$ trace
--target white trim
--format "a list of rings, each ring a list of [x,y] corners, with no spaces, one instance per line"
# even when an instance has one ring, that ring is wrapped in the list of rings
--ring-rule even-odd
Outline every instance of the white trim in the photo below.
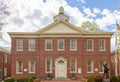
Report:
[[[36,64],[35,60],[29,60],[28,63],[28,73],[34,73],[35,73],[36,69],[35,71],[36,65]],[[30,61],[34,61],[34,71],[32,72],[30,70]]]
[[[5,67],[4,70],[4,76],[7,76],[7,67]]]
[[[103,72],[100,72],[100,62],[103,61],[105,65],[105,61],[104,60],[100,60],[102,61],[99,61],[99,73],[104,73],[104,65],[103,68]]]
[[[70,51],[77,51],[77,39],[70,39],[70,47]],[[73,49],[71,48],[72,46],[71,41],[74,40],[75,40],[76,45],[75,43],[75,49]]]
[[[87,51],[94,51],[94,43],[93,39],[87,39]],[[88,49],[88,41],[92,41],[92,49]]]
[[[53,39],[45,39],[45,51],[52,51],[52,44],[53,46],[52,42],[53,43],[52,40]],[[51,49],[47,49],[47,41],[50,41],[51,45]]]
[[[45,73],[51,73],[52,73],[52,59],[51,58],[47,58],[45,60]],[[50,61],[50,71],[48,72],[47,69],[47,60],[49,59]]]
[[[70,73],[77,73],[77,59],[75,58],[71,58],[70,61]],[[71,71],[71,60],[74,59],[75,61],[75,71]]]
[[[35,51],[36,44],[36,40],[34,39],[29,39],[28,42],[28,51]],[[33,47],[34,46],[34,49],[31,49],[31,43]],[[34,44],[35,45],[33,45],[33,44]]]
[[[19,51],[23,51],[23,39],[17,39],[16,42],[17,40],[16,46],[16,50]],[[17,48],[19,47],[18,42],[19,44],[19,40],[22,41],[22,49]]]
[[[99,39],[99,51],[107,51],[106,50],[106,40],[105,39]],[[102,40],[104,41],[103,45],[104,43],[104,49],[103,50],[101,49],[101,45],[100,45]]]
[[[7,63],[7,54],[4,54],[4,63]]]
[[[57,50],[60,51],[64,51],[65,49],[65,43],[64,39],[58,39],[57,42]],[[60,40],[63,41],[63,49],[59,49],[59,42]]]
[[[94,73],[94,64],[93,60],[88,60],[87,63],[87,73]],[[91,71],[88,71],[88,61],[91,61],[92,63],[91,68],[92,66]]]
[[[63,64],[65,68],[64,68],[64,77],[62,76],[64,78],[67,78],[67,59],[65,59],[65,58],[61,56],[56,59],[55,60],[55,78],[60,78],[61,77],[58,71],[59,71],[59,65],[61,65],[57,63],[62,60],[63,62],[64,60],[64,64]],[[62,70],[63,70],[62,68],[61,71]],[[62,72],[63,72],[63,71],[62,71]]]
[[[16,74],[23,74],[23,61],[19,60],[17,60],[16,63]],[[18,61],[21,61],[22,62],[22,66],[21,67],[22,71],[20,73],[18,70]]]

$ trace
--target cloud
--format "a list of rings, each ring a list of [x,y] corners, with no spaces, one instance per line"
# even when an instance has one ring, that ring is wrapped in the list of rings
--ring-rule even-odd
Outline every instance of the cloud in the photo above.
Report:
[[[97,16],[93,13],[92,12],[90,8],[83,7],[83,10],[86,15],[86,17],[95,17]]]
[[[86,1],[84,0],[76,0],[79,1],[82,3],[86,3]]]
[[[93,7],[93,13],[97,14],[101,12],[100,9],[95,7],[94,9]]]
[[[60,0],[44,0],[46,1],[40,0],[12,0],[15,5],[13,14],[8,18],[9,24],[3,30],[4,32],[17,32],[36,31],[46,26],[54,21],[52,17],[58,14],[58,10],[61,5],[61,4]],[[100,28],[104,30],[108,30],[108,27],[112,25],[114,28],[115,21],[116,19],[120,19],[120,13],[116,10],[112,11],[108,9],[99,10],[101,9],[94,7],[96,8],[91,9],[86,7],[83,7],[83,13],[79,10],[80,9],[76,7],[72,7],[64,0],[62,0],[62,6],[64,7],[65,13],[66,14],[69,16],[70,16],[70,23],[71,23],[77,26],[80,26],[82,22],[89,20],[90,21],[94,21],[98,24]],[[8,35],[7,33],[5,35],[3,35],[6,39],[7,40],[10,42],[10,38],[9,40]],[[79,1],[82,3],[86,3],[86,1],[84,0],[76,0]],[[97,18],[98,15],[101,15],[101,18]],[[110,40],[113,41],[114,41],[114,39]],[[116,29],[112,29],[113,31]],[[112,46],[114,46],[113,44]],[[7,37],[6,35],[7,34]]]

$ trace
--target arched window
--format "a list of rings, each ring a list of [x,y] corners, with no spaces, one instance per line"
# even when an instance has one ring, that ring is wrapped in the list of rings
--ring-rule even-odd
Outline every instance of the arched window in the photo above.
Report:
[[[65,62],[63,60],[59,60],[58,63],[63,64]]]

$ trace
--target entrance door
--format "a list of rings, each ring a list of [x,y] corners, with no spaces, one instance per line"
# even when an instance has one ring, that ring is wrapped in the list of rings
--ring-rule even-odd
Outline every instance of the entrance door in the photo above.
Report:
[[[56,60],[55,67],[55,77],[58,78],[67,78],[67,62],[64,60],[58,60],[57,62]]]

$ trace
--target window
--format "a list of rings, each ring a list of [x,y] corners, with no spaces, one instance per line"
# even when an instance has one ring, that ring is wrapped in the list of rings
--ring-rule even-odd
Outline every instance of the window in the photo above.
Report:
[[[60,51],[64,50],[64,40],[63,39],[59,39],[58,42],[58,50],[60,50]]]
[[[93,73],[93,61],[87,61],[87,72],[89,73]]]
[[[19,74],[23,73],[23,61],[17,61],[16,64],[16,73]]]
[[[4,54],[4,63],[7,63],[7,54]]]
[[[45,42],[45,50],[48,51],[52,51],[52,40],[50,39],[46,39]]]
[[[52,73],[52,60],[50,59],[46,59],[45,63],[46,63],[45,67],[46,65],[45,69],[46,67],[46,73]]]
[[[105,40],[104,39],[100,39],[99,42],[99,51],[105,51]]]
[[[35,61],[33,60],[29,60],[28,63],[28,69],[29,73],[35,73]]]
[[[93,40],[92,39],[88,39],[87,42],[87,51],[93,51]]]
[[[70,73],[76,73],[77,71],[77,64],[76,59],[71,59],[70,62]]]
[[[104,67],[105,61],[100,61],[99,64],[99,72],[102,73],[104,72]]]
[[[4,76],[7,76],[7,68],[5,66],[4,71]]]
[[[23,40],[21,39],[17,39],[17,51],[23,51]]]
[[[70,50],[73,51],[77,50],[77,40],[75,39],[71,39],[70,42]]]
[[[29,39],[29,51],[35,51],[35,39]]]

